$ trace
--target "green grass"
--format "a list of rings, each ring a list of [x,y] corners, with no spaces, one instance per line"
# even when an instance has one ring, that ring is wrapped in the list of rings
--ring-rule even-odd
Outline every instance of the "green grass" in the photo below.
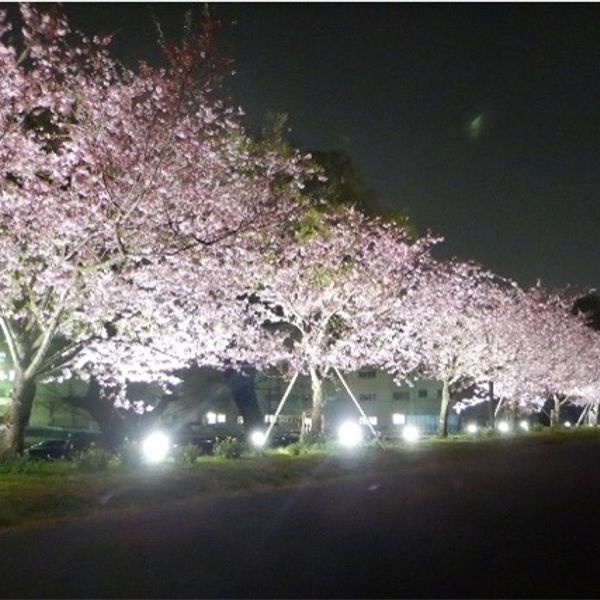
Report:
[[[164,464],[157,466],[126,467],[113,465],[101,472],[82,472],[74,462],[36,463],[32,468],[13,471],[0,467],[0,527],[29,525],[38,522],[75,517],[120,509],[136,510],[205,495],[225,495],[254,492],[272,488],[319,482],[371,472],[396,472],[417,466],[480,458],[506,452],[517,453],[534,446],[600,439],[600,429],[582,428],[576,430],[559,429],[512,436],[454,436],[445,440],[425,439],[416,444],[399,443],[384,450],[370,446],[356,451],[345,451],[329,446],[327,452],[321,447],[316,452],[290,456],[280,450],[235,460],[212,457],[199,458],[193,465]]]

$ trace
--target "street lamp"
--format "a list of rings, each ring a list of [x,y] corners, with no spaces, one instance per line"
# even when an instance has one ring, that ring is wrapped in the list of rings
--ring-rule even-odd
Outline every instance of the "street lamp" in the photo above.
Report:
[[[420,436],[420,432],[418,428],[412,425],[408,425],[403,428],[402,436],[405,441],[411,443],[417,442]]]
[[[165,459],[170,448],[170,439],[166,434],[160,431],[155,431],[147,436],[143,441],[142,448],[143,453],[147,461],[151,463],[158,463]]]
[[[506,433],[510,432],[510,426],[508,422],[506,421],[500,421],[497,426],[500,433],[506,434]]]
[[[349,448],[357,446],[361,442],[363,437],[362,430],[355,422],[347,421],[340,426],[338,430],[338,438],[340,443],[344,446]]]
[[[251,434],[250,439],[251,443],[255,446],[258,447],[262,447],[265,445],[266,441],[266,435],[262,431],[256,430]]]

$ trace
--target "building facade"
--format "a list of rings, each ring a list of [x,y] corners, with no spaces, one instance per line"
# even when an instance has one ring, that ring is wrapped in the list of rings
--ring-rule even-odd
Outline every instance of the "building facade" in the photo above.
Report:
[[[355,399],[360,405],[365,415],[361,414],[345,387],[334,373],[324,381],[325,413],[325,431],[334,431],[344,420],[354,420],[366,426],[365,416],[377,430],[392,435],[406,425],[416,425],[423,433],[432,434],[437,431],[442,391],[442,383],[429,379],[420,379],[411,384],[397,385],[389,373],[373,369],[363,369],[359,371],[342,374]],[[310,429],[311,391],[309,377],[299,376],[281,411],[278,422],[283,428],[298,429]],[[285,392],[286,382],[277,377],[261,376],[257,381],[256,388],[260,406],[268,423],[273,419],[278,405]],[[457,432],[460,426],[459,416],[451,412],[449,416],[449,432]]]

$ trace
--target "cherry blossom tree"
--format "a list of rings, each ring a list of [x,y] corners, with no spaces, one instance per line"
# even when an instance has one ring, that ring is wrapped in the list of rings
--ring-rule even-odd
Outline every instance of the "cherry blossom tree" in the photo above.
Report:
[[[491,318],[486,325],[488,343],[493,342],[496,357],[489,373],[500,401],[496,408],[496,414],[503,410],[514,423],[517,412],[528,413],[542,410],[548,399],[552,400],[551,422],[555,424],[559,422],[561,407],[567,402],[580,402],[582,389],[589,390],[590,377],[594,371],[593,342],[581,319],[572,315],[569,309],[572,301],[563,294],[546,291],[540,285],[525,291],[514,287],[504,304],[500,319]],[[482,401],[482,396],[460,402],[464,407]]]
[[[570,301],[563,295],[546,291],[540,285],[519,294],[506,318],[509,325],[499,330],[505,355],[503,367],[497,374],[496,387],[512,420],[518,411],[529,412],[542,409],[548,397],[553,400],[552,423],[558,423],[561,405],[573,398],[574,391],[586,377],[582,369],[579,357],[583,356],[589,343],[582,320],[572,315],[569,309]]]
[[[435,241],[429,238],[412,240],[396,225],[368,218],[351,208],[338,207],[324,212],[313,211],[284,238],[278,248],[262,256],[254,283],[247,296],[247,309],[255,323],[255,331],[263,333],[263,340],[258,346],[264,355],[255,357],[263,366],[285,366],[289,371],[310,376],[312,391],[312,432],[321,433],[324,406],[323,381],[333,369],[352,370],[371,364],[376,360],[377,350],[385,344],[381,329],[391,293],[409,289],[430,257],[429,248]]]
[[[448,413],[454,402],[452,390],[490,379],[502,364],[503,358],[497,333],[499,324],[504,322],[514,289],[512,282],[500,278],[474,264],[451,261],[436,263],[422,275],[415,292],[402,303],[395,328],[397,332],[388,363],[388,368],[400,381],[405,375],[395,367],[397,360],[402,360],[411,344],[421,358],[418,374],[424,374],[442,381],[442,393],[438,432],[441,437],[447,436]]]
[[[23,24],[20,34],[12,30],[5,11],[0,13],[0,322],[17,373],[0,454],[20,452],[35,392],[35,381],[69,367],[99,368],[106,379],[121,359],[127,340],[147,342],[158,296],[141,285],[147,268],[146,283],[171,269],[182,275],[192,259],[199,269],[206,253],[214,261],[227,261],[227,256],[216,257],[217,249],[236,245],[240,238],[285,222],[300,209],[299,192],[307,175],[306,158],[294,153],[284,156],[263,148],[257,150],[241,128],[237,112],[216,98],[218,62],[212,52],[213,25],[207,22],[201,34],[174,46],[162,40],[168,66],[159,69],[141,62],[135,70],[125,69],[108,55],[109,37],[88,38],[72,31],[60,13],[44,12],[28,5],[20,5]],[[130,377],[148,377],[157,371],[151,344],[135,345],[139,361],[127,361]],[[170,280],[176,287],[180,282],[174,274]]]

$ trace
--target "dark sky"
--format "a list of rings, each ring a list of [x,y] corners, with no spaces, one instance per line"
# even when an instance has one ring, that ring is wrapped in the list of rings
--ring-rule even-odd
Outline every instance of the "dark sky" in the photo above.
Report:
[[[260,126],[268,110],[289,113],[292,142],[305,149],[343,149],[354,159],[384,207],[406,208],[419,230],[444,235],[446,254],[478,260],[497,272],[529,285],[539,278],[549,286],[595,287],[600,284],[600,266],[597,242],[600,227],[600,6],[593,4],[270,4],[210,4],[211,10],[226,23],[222,47],[236,61],[237,75],[227,84],[236,103],[244,107],[250,127]],[[118,31],[115,48],[122,58],[156,56],[151,15],[152,9],[168,31],[174,32],[188,4],[109,4],[64,5],[74,24],[88,31]]]

